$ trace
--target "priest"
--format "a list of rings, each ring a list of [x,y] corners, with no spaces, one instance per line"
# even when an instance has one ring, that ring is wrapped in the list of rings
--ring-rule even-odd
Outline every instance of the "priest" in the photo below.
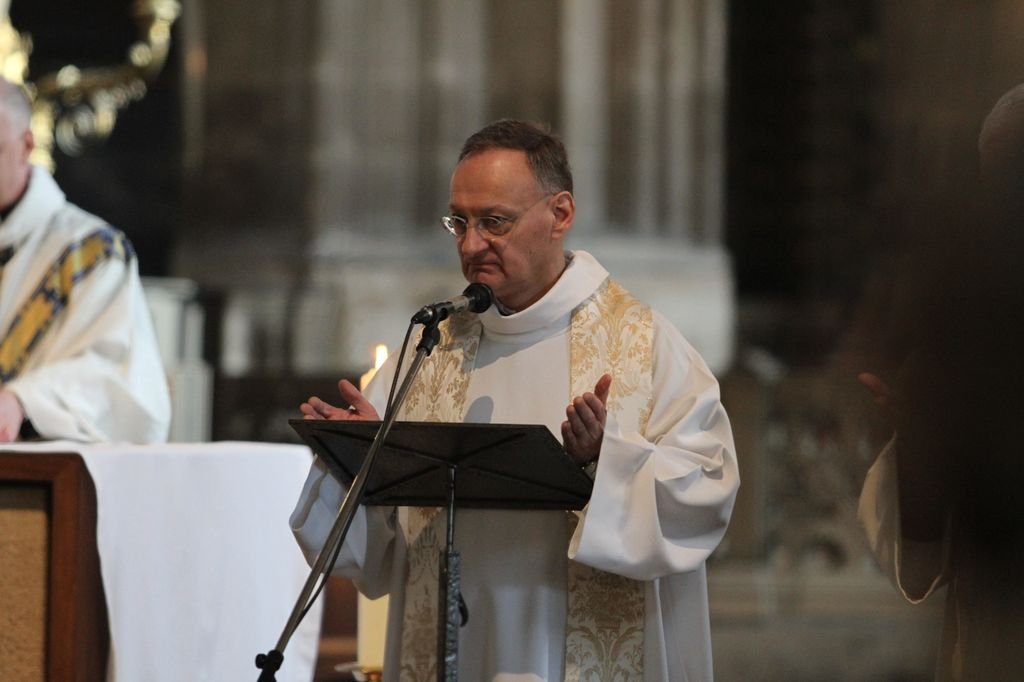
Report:
[[[449,213],[441,224],[453,236],[466,280],[490,286],[496,303],[482,314],[458,314],[441,324],[442,339],[425,363],[401,411],[399,419],[475,423],[538,423],[560,436],[568,455],[595,479],[592,496],[582,513],[459,509],[454,543],[462,558],[462,591],[471,623],[460,631],[459,679],[492,681],[663,680],[711,680],[712,671],[705,563],[726,530],[739,481],[732,434],[716,381],[699,355],[672,325],[616,282],[591,254],[565,248],[575,215],[572,178],[563,144],[546,130],[526,122],[501,119],[467,139],[451,180]],[[384,680],[432,680],[436,678],[438,556],[445,538],[445,515],[428,508],[362,508],[358,512],[333,572],[351,577],[366,596],[390,595]],[[291,520],[296,537],[311,561],[321,548],[346,491],[318,460],[311,471]],[[309,419],[379,419],[398,360],[392,356],[363,394],[344,379],[339,386],[345,409],[312,397],[300,408]]]
[[[67,201],[65,195],[47,171],[28,162],[35,142],[30,127],[31,105],[20,87],[0,78],[0,335],[0,442],[37,437],[85,442],[118,441],[145,443],[166,441],[170,420],[169,391],[131,244],[123,233]]]

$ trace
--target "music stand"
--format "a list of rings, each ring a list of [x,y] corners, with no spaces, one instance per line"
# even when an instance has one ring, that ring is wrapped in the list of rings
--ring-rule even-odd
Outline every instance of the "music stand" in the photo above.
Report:
[[[457,629],[469,619],[460,595],[459,553],[454,550],[454,511],[456,507],[515,509],[582,509],[590,498],[593,482],[565,452],[546,426],[534,425],[442,423],[436,422],[395,422],[381,448],[382,455],[368,477],[361,502],[367,505],[447,507],[446,547],[441,558],[439,601],[438,679],[447,682],[457,680]],[[333,475],[348,487],[354,480],[380,427],[380,422],[305,420],[293,419],[288,423],[327,465]]]
[[[566,453],[547,427],[539,425],[443,423],[437,422],[395,422],[381,451],[383,455],[368,480],[362,503],[368,505],[423,506],[447,506],[448,469],[455,468],[458,479],[455,507],[518,509],[583,509],[592,491],[592,481]],[[347,486],[351,485],[381,422],[334,421],[293,419],[288,423],[328,466],[334,476]]]

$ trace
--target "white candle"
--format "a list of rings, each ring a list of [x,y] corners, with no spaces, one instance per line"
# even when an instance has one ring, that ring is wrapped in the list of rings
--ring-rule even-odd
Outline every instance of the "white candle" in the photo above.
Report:
[[[388,601],[387,595],[372,601],[360,594],[358,598],[357,613],[357,663],[366,672],[382,671],[383,667]],[[374,350],[374,366],[360,377],[360,391],[364,390],[377,371],[387,358],[388,353],[386,345],[378,344]]]
[[[358,598],[357,623],[357,662],[362,669],[369,672],[383,670],[388,600],[387,596],[371,600],[360,594]]]

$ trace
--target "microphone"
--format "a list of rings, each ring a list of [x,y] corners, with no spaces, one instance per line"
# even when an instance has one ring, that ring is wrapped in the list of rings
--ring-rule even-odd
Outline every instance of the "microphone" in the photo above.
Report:
[[[482,313],[491,306],[493,299],[493,293],[487,285],[480,283],[470,283],[461,295],[448,300],[427,305],[420,309],[412,318],[412,324],[436,324],[446,319],[452,314],[468,310],[474,313]]]

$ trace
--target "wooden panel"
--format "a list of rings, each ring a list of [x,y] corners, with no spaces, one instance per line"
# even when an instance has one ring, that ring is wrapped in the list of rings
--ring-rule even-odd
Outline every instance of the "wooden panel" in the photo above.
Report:
[[[18,483],[0,483],[0,583],[3,587],[0,612],[0,659],[7,678],[33,682],[45,680],[47,582],[49,551],[49,490],[45,485]]]
[[[314,682],[348,682],[353,679],[351,673],[338,671],[336,666],[353,663],[356,659],[357,648],[356,637],[357,592],[351,580],[334,575],[328,581],[325,592],[321,597],[324,601],[323,619]]]
[[[44,561],[47,576],[45,601],[46,625],[45,679],[54,682],[86,682],[104,678],[109,637],[96,543],[96,491],[81,457],[75,454],[23,453],[0,453],[0,485],[12,490],[20,485],[37,493],[27,493],[39,505],[41,490],[46,499],[42,507],[49,520],[49,552]],[[27,561],[39,562],[35,556]],[[35,600],[38,609],[38,597],[30,597]]]

